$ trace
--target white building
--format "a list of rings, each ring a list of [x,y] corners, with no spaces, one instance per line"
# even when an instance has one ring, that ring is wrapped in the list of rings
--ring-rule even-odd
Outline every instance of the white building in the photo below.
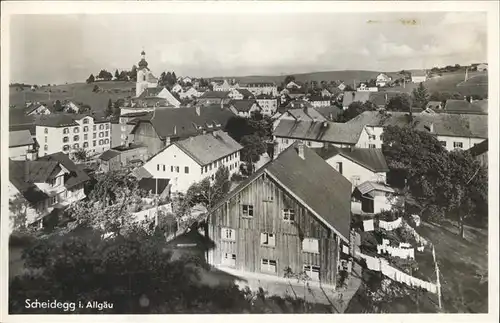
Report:
[[[275,114],[277,110],[278,105],[277,100],[277,98],[273,98],[273,97],[269,95],[261,94],[256,97],[257,102],[262,109],[262,114],[264,115],[271,116]]]
[[[412,72],[411,73],[411,77],[412,83],[421,83],[426,81],[427,79],[427,72],[425,71],[414,71]]]
[[[263,111],[259,105],[256,100],[252,99],[248,100],[244,100],[240,99],[242,100],[232,100],[229,104],[229,109],[236,115],[241,116],[239,117],[249,118],[251,117],[253,113],[259,112]]]
[[[212,133],[200,135],[175,142],[166,147],[148,161],[142,167],[155,178],[169,179],[172,186],[171,192],[185,193],[192,184],[207,178],[214,180],[215,174],[220,167],[225,166],[229,170],[230,176],[235,173],[239,173],[240,163],[240,151],[243,147],[227,134],[227,133],[220,131],[216,131]]]
[[[211,83],[213,84],[213,91],[224,91],[224,92],[233,90],[235,87],[236,86],[232,86],[227,80],[225,80],[221,83],[215,82]]]
[[[383,73],[380,73],[376,78],[376,86],[379,87],[383,87],[387,86],[392,79],[392,78],[387,75]]]
[[[361,83],[359,88],[356,90],[359,92],[378,92],[378,87],[367,87],[366,84],[362,83]]]
[[[62,153],[58,153],[42,157],[35,161],[30,160],[22,161],[9,160],[9,202],[16,210],[12,212],[16,214],[18,219],[24,218],[25,222],[20,225],[43,227],[43,219],[52,212],[57,209],[63,209],[70,204],[85,198],[84,187],[84,183],[90,179],[86,173],[78,168],[69,158],[68,156]],[[14,223],[11,221],[10,229],[14,229]]]
[[[138,65],[137,71],[136,92],[136,97],[139,97],[144,90],[148,88],[153,88],[158,86],[158,80],[152,73],[148,67],[148,63],[145,59],[145,53],[143,50],[141,53],[141,59]]]
[[[323,107],[327,107],[331,105],[331,101],[330,97],[315,96],[308,98],[308,102],[315,108]]]
[[[13,160],[31,160],[36,159],[35,143],[29,130],[21,130],[19,131],[13,131],[9,132],[9,158]]]
[[[185,91],[179,93],[179,95],[181,99],[188,98],[196,98],[200,97],[203,93],[196,90],[194,87],[191,87]]]
[[[91,155],[97,155],[111,148],[111,124],[109,120],[102,119],[87,115],[69,114],[52,114],[40,118],[36,123],[36,139],[39,145],[39,155],[42,156],[60,152],[67,154],[79,149],[84,149]]]
[[[28,105],[26,111],[25,110],[26,115],[42,115],[42,114],[46,115],[51,114],[51,112],[49,108],[45,105],[37,102],[38,103],[32,103]]]
[[[172,87],[171,91],[175,93],[179,93],[183,92],[183,90],[182,86],[178,83],[177,83]]]
[[[385,211],[389,211],[396,207],[404,207],[404,199],[402,196],[398,196],[394,189],[382,183],[367,181],[357,186],[354,190],[353,194],[352,213],[361,213],[376,214]]]
[[[267,94],[272,96],[274,97],[278,96],[278,92],[277,87],[275,83],[267,82],[253,82],[255,83],[250,83],[242,84],[238,87],[241,89],[246,89],[248,90],[256,96],[263,94]]]

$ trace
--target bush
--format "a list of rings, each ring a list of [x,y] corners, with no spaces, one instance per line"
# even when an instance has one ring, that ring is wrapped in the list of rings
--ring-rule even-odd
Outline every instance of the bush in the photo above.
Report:
[[[34,242],[36,238],[31,234],[27,232],[13,232],[9,237],[9,247],[26,247],[30,245]]]
[[[248,177],[246,177],[240,174],[236,173],[235,173],[231,176],[230,181],[234,182],[238,182],[242,181]]]

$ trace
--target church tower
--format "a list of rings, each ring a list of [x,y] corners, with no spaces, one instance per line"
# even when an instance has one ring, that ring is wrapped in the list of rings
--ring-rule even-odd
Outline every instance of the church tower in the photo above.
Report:
[[[141,59],[138,64],[137,74],[136,89],[136,97],[138,97],[147,87],[148,89],[149,82],[148,82],[150,74],[151,73],[148,67],[148,63],[145,59],[145,53],[144,49],[141,53]]]

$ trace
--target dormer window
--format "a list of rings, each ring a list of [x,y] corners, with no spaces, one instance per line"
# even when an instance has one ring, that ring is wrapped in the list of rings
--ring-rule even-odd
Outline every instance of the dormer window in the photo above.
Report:
[[[89,120],[87,119],[83,119],[83,124],[88,124],[89,122]]]

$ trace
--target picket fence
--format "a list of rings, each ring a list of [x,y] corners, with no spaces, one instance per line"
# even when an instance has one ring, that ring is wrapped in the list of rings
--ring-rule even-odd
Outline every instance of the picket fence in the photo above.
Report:
[[[385,276],[392,280],[405,284],[411,287],[419,287],[424,289],[430,292],[437,294],[439,289],[439,285],[419,279],[405,273],[400,270],[389,265],[386,259],[376,257],[372,257],[364,254],[358,251],[357,255],[361,258],[365,259],[368,269],[381,272]]]
[[[135,220],[136,221],[140,222],[141,221],[154,219],[156,215],[157,209],[160,214],[162,212],[166,214],[167,213],[171,213],[172,211],[172,207],[171,202],[167,204],[161,205],[157,207],[155,206],[149,209],[133,213],[132,214]]]

